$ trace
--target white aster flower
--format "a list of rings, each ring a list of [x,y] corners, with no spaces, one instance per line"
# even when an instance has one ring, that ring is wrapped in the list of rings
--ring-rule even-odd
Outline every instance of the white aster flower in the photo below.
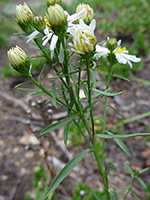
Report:
[[[117,45],[116,49],[114,49],[113,53],[114,53],[118,62],[122,64],[129,64],[130,68],[132,68],[132,63],[130,62],[134,62],[136,63],[141,61],[141,58],[139,58],[134,55],[129,55],[128,52],[129,54],[128,49],[127,51],[125,47],[122,48],[120,45],[121,45],[121,41],[120,39],[117,43]],[[96,52],[94,56],[97,59],[101,57],[105,57],[109,55],[108,54],[110,53],[110,51],[108,48],[98,45],[96,45]]]
[[[79,54],[84,54],[93,52],[97,41],[96,40],[96,36],[95,38],[94,32],[96,25],[96,21],[93,19],[90,24],[89,26],[84,23],[82,19],[80,19],[79,24],[70,28],[70,33],[73,37],[73,44],[70,44],[71,47],[73,51]]]

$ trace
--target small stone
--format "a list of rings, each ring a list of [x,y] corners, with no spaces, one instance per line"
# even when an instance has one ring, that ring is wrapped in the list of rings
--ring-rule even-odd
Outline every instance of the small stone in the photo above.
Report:
[[[8,180],[8,176],[6,175],[2,175],[1,177],[1,181],[7,181]]]
[[[19,149],[19,147],[15,147],[13,150],[13,152],[14,154],[18,153]]]
[[[33,158],[34,154],[34,152],[33,151],[29,151],[25,153],[25,158],[29,159],[32,158]]]
[[[3,140],[0,140],[0,146],[1,148],[6,146],[5,145],[5,144]]]
[[[39,152],[39,155],[42,157],[44,157],[44,149],[42,147]]]

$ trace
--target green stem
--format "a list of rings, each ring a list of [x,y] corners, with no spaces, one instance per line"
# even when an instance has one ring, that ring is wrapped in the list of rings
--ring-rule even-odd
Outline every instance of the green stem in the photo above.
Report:
[[[53,65],[52,61],[45,51],[43,47],[40,43],[37,38],[35,39],[34,40],[34,41],[39,48],[42,52],[43,54],[50,63],[52,65]]]
[[[92,101],[91,92],[92,90],[90,80],[90,59],[87,59],[86,63],[87,69],[87,77],[88,91],[88,97],[90,112],[91,121],[92,127],[92,143],[94,143],[95,138],[94,123],[93,113],[92,106]]]
[[[78,86],[77,93],[78,103],[80,100],[80,92],[81,78],[81,71],[82,63],[82,59],[80,57],[80,64],[79,68],[78,81]]]
[[[46,90],[43,86],[36,81],[35,80],[30,73],[28,76],[28,78],[38,87],[46,94],[52,98],[53,98],[52,94]],[[62,101],[58,98],[56,98],[56,101],[60,104],[68,108],[69,109],[70,109],[72,108],[67,105]],[[74,109],[73,111],[76,113],[76,112]]]

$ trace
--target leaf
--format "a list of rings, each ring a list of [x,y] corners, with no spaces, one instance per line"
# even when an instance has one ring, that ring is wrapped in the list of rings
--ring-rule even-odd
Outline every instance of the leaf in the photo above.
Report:
[[[111,108],[119,115],[123,118],[125,119],[127,118],[123,115],[113,107],[110,105],[108,106]]]
[[[117,144],[124,152],[125,153],[130,157],[131,157],[131,155],[128,149],[124,143],[119,139],[114,139]],[[108,132],[106,132],[110,135],[114,135],[112,133]]]
[[[82,83],[82,88],[86,97],[87,99],[88,97],[88,91],[85,85],[83,84]]]
[[[133,191],[131,191],[136,200],[140,200]]]
[[[65,126],[64,133],[64,141],[65,145],[67,145],[68,135],[69,127],[69,123]]]
[[[61,127],[62,126],[72,121],[75,117],[76,116],[72,116],[70,117],[66,120],[59,122],[58,122],[54,124],[50,125],[41,131],[40,135],[42,135],[46,133]]]
[[[105,91],[101,91],[96,89],[92,89],[92,91],[94,91],[100,94],[100,95],[109,96],[116,96],[121,94],[123,92],[114,93],[110,93]]]
[[[106,167],[110,169],[117,170],[116,166],[111,162],[110,162],[106,164]]]
[[[146,112],[146,113],[141,114],[134,117],[129,118],[118,123],[126,124],[137,120],[142,119],[146,117],[150,117],[150,112]]]
[[[113,77],[116,77],[124,80],[130,82],[130,80],[129,79],[118,74],[114,74]]]
[[[41,90],[28,88],[17,88],[20,90],[27,92],[41,92]]]
[[[40,73],[40,76],[39,83],[41,83],[42,76],[46,66],[46,64],[45,64],[42,69]]]
[[[143,136],[150,136],[150,133],[134,133],[136,134],[122,135],[111,135],[101,134],[97,134],[96,137],[107,139],[124,139],[132,137]],[[106,131],[107,133],[110,131]]]
[[[60,172],[54,180],[51,185],[51,186],[48,190],[45,196],[45,197],[49,197],[47,196],[54,191],[58,186],[68,175],[72,170],[85,156],[90,150],[91,149],[87,149],[83,151],[72,159],[72,160],[68,162],[65,166]]]
[[[33,81],[27,81],[16,85],[15,88],[17,88],[21,86],[32,82]]]

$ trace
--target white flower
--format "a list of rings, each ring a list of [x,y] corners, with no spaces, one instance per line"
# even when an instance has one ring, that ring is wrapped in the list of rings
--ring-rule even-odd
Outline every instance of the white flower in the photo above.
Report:
[[[129,64],[130,68],[132,68],[132,64],[131,61],[136,63],[141,61],[141,58],[139,58],[134,55],[129,55],[128,52],[129,54],[128,49],[127,51],[125,47],[122,48],[120,45],[121,45],[121,41],[120,39],[117,43],[117,47],[116,48],[113,52],[115,55],[118,62],[122,64]],[[96,52],[94,56],[97,59],[103,56],[104,57],[109,56],[107,55],[111,52],[110,51],[108,48],[98,45],[96,45]]]
[[[49,40],[51,40],[50,44],[51,58],[52,59],[54,54],[54,50],[56,46],[58,40],[58,36],[54,34],[53,30],[51,29],[50,28],[50,27],[46,25],[46,27],[44,31],[45,36],[42,38],[43,42],[43,44],[41,45],[45,46]],[[77,14],[76,13],[70,16],[67,12],[68,11],[65,11],[66,17],[67,15],[68,27],[67,32],[70,32],[70,28],[73,26],[72,22],[74,21],[83,15],[84,15],[86,10],[84,9]],[[62,64],[63,62],[64,54],[62,44],[60,44],[60,50],[61,54],[59,56],[59,60]]]
[[[42,45],[45,46],[49,40],[51,40],[50,45],[50,46],[51,56],[50,54],[51,60],[53,58],[54,54],[54,50],[56,46],[58,40],[58,36],[54,34],[53,30],[49,27],[51,26],[46,25],[46,29],[45,27],[44,32],[45,36],[42,38],[43,42]],[[68,27],[67,32],[70,32],[70,28],[75,25],[71,22],[73,22],[85,14],[86,10],[85,8],[83,9],[77,14],[77,13],[70,15],[69,15],[67,11],[64,11],[66,16],[67,16]],[[27,40],[26,43],[27,43],[34,39],[40,32],[36,30],[34,32],[27,36]],[[59,56],[59,60],[62,64],[63,62],[64,54],[62,44],[60,44],[60,50],[61,54]]]
[[[70,28],[70,33],[73,37],[73,44],[70,44],[70,47],[71,45],[73,51],[79,54],[84,54],[93,52],[96,44],[96,38],[94,34],[94,32],[96,25],[96,21],[93,19],[90,24],[89,26],[84,23],[82,19],[80,19],[79,24]]]

